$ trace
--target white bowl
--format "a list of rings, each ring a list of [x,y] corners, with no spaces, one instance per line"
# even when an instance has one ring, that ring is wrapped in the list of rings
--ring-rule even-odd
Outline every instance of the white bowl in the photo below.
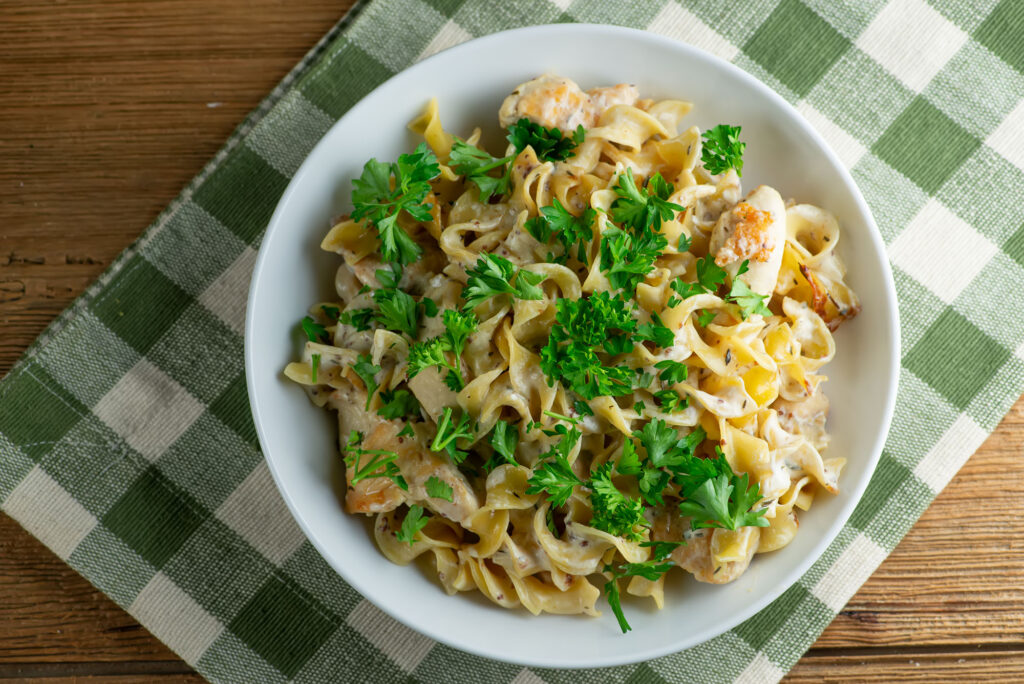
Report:
[[[263,452],[286,503],[313,545],[340,575],[379,608],[410,627],[450,646],[490,658],[541,667],[600,667],[642,661],[693,646],[722,633],[755,614],[792,585],[827,548],[854,509],[874,470],[889,426],[896,392],[899,348],[896,297],[881,236],[856,185],[835,154],[805,120],[776,93],[740,69],[691,46],[640,31],[600,25],[549,25],[502,32],[462,44],[408,68],[370,93],[328,131],[293,178],[269,223],[252,279],[246,319],[245,358],[250,402]],[[633,82],[644,97],[686,99],[696,104],[687,121],[706,129],[719,123],[740,124],[745,142],[744,188],[769,183],[784,195],[823,207],[837,215],[842,229],[839,251],[849,268],[848,281],[862,298],[863,313],[837,331],[837,359],[826,368],[833,440],[828,455],[848,458],[838,496],[821,496],[801,519],[801,530],[789,547],[756,557],[742,578],[724,587],[701,584],[680,574],[668,585],[665,610],[656,611],[647,599],[625,599],[625,610],[634,630],[623,635],[609,609],[602,617],[533,615],[524,610],[506,610],[467,592],[450,597],[420,568],[394,566],[379,553],[362,518],[346,514],[342,508],[343,479],[334,420],[327,411],[315,408],[280,370],[301,351],[294,328],[312,302],[333,298],[333,275],[340,258],[318,249],[332,218],[349,209],[351,182],[369,157],[392,160],[419,142],[405,127],[435,95],[447,130],[465,136],[477,125],[496,130],[499,103],[518,84],[544,72],[559,73],[587,87]]]

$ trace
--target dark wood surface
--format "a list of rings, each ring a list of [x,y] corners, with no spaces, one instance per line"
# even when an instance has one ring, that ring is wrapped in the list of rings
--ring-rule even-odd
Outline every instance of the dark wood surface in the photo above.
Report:
[[[33,338],[129,244],[205,163],[247,113],[347,9],[352,0],[148,0],[78,0],[70,2],[6,0],[0,4],[0,373],[5,373]],[[1024,457],[1024,403],[1023,399],[795,668],[786,681],[1024,681]],[[126,614],[9,519],[0,514],[0,677],[41,682],[198,682],[202,679]]]

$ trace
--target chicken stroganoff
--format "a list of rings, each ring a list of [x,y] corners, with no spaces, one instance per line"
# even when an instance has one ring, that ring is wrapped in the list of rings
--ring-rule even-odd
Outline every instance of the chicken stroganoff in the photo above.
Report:
[[[316,303],[301,324],[308,338],[302,357],[284,370],[318,405],[336,411],[347,480],[346,511],[372,516],[375,541],[387,559],[402,565],[424,555],[447,593],[478,590],[499,606],[549,613],[598,615],[602,589],[623,631],[630,629],[621,607],[621,592],[663,604],[665,574],[676,567],[711,585],[734,581],[757,554],[778,550],[794,539],[799,517],[821,493],[836,493],[844,458],[828,458],[823,367],[836,353],[832,332],[860,309],[836,250],[841,230],[834,216],[816,206],[788,201],[764,184],[744,195],[740,184],[745,146],[738,127],[723,124],[703,132],[685,122],[690,102],[643,99],[630,84],[584,91],[570,79],[547,74],[518,86],[501,104],[498,117],[508,142],[500,158],[483,149],[480,128],[463,139],[444,129],[435,100],[409,126],[424,142],[392,163],[370,159],[352,188],[352,212],[331,228],[321,247],[342,256],[332,301]]]

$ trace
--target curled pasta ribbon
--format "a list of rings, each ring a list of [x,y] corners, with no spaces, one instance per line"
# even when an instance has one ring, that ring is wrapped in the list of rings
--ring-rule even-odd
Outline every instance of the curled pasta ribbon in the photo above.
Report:
[[[423,136],[428,145],[438,158],[441,163],[447,164],[454,138],[444,130],[440,120],[437,98],[431,98],[421,115],[412,120],[407,127],[415,133]]]
[[[504,237],[508,233],[495,230],[501,222],[500,217],[489,217],[451,225],[443,230],[439,243],[442,250],[454,261],[466,267],[474,265],[482,253],[490,252]],[[475,234],[479,236],[467,242],[467,237]]]
[[[629,105],[614,105],[603,112],[599,119],[599,125],[588,132],[588,136],[598,139],[603,139],[635,151],[639,151],[643,143],[655,135],[669,138],[669,133],[659,119],[644,111]]]
[[[540,207],[547,206],[551,204],[549,179],[554,169],[554,164],[550,162],[541,162],[532,148],[527,146],[512,163],[511,172],[512,187],[511,196],[511,203],[524,209],[532,216],[538,215]]]

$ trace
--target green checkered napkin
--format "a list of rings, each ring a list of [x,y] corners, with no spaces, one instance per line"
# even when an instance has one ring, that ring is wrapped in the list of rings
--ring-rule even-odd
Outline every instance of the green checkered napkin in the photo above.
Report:
[[[88,291],[47,330],[0,385],[0,500],[3,509],[212,681],[547,682],[776,681],[795,663],[999,421],[1024,388],[1024,316],[1024,229],[1024,4],[1018,0],[900,0],[846,3],[818,0],[604,2],[598,0],[372,0],[341,21],[242,125],[212,162]],[[308,151],[337,118],[381,81],[426,55],[476,36],[517,26],[563,21],[608,22],[643,28],[703,47],[751,72],[796,105],[850,168],[873,209],[891,256],[901,306],[903,367],[894,424],[871,487],[836,541],[803,578],[759,615],[704,645],[643,664],[581,673],[525,669],[463,654],[409,631],[358,595],[320,559],[285,509],[258,450],[243,378],[242,329],[248,281],[262,233],[279,196]]]

